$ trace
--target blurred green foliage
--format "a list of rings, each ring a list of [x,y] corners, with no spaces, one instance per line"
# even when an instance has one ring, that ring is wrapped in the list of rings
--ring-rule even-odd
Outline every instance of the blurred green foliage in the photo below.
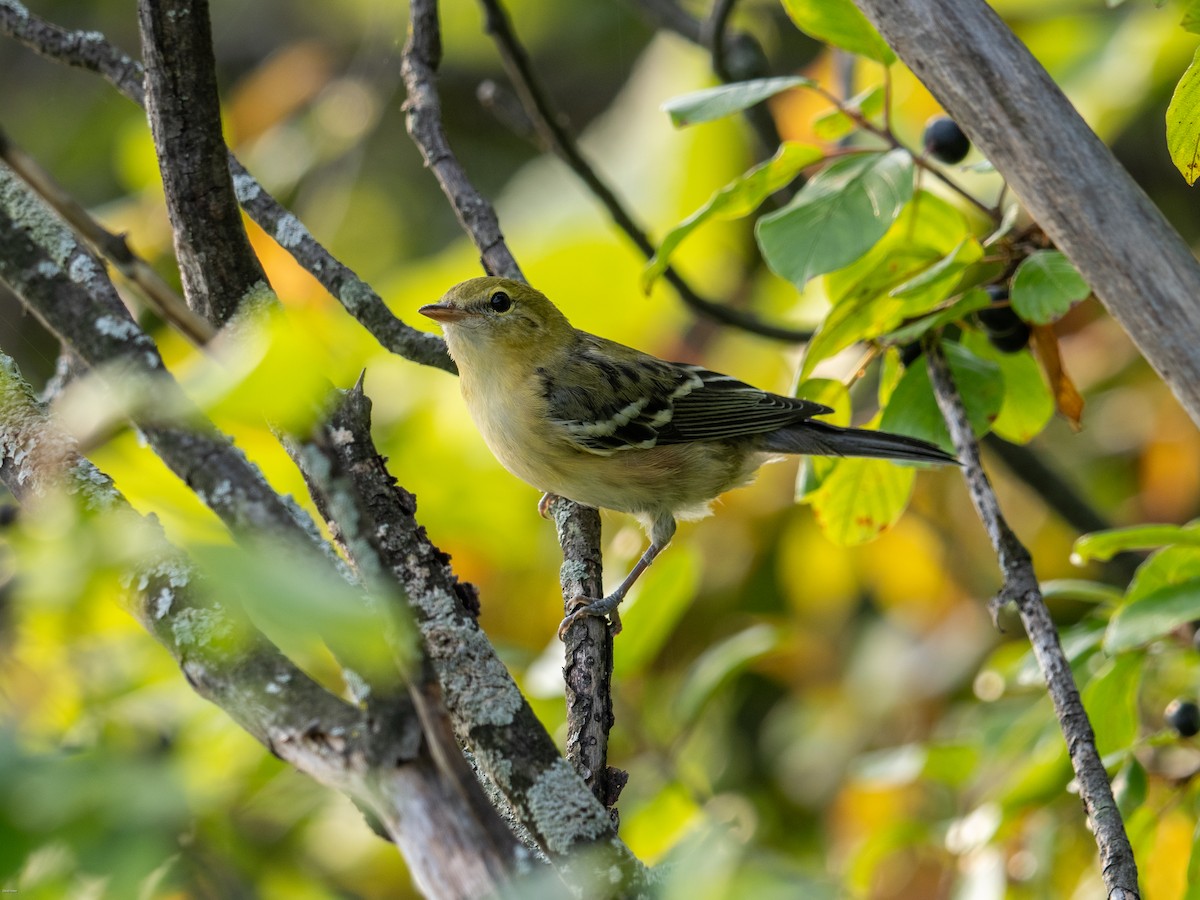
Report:
[[[736,116],[676,129],[661,104],[714,85],[707,51],[651,29],[630,4],[511,3],[514,23],[592,160],[658,237],[673,234],[670,261],[706,295],[744,304],[769,319],[820,328],[802,363],[791,348],[694,319],[654,276],[575,179],[477,107],[476,85],[502,71],[473,7],[446,6],[441,90],[452,147],[497,208],[524,272],[581,327],[659,354],[704,364],[774,390],[797,392],[837,408],[833,421],[869,421],[944,441],[922,364],[902,365],[899,348],[941,328],[976,427],[1033,447],[1116,526],[1155,521],[1181,527],[1108,534],[1082,542],[1046,501],[988,457],[1001,501],[1034,558],[1087,703],[1138,853],[1147,900],[1193,896],[1200,748],[1165,729],[1161,712],[1172,698],[1200,694],[1198,554],[1190,521],[1200,510],[1200,438],[1177,404],[1094,300],[1035,284],[1025,315],[1053,323],[1068,373],[1088,402],[1080,434],[1053,413],[1053,396],[1031,354],[995,351],[976,321],[997,226],[880,144],[810,181],[789,208],[812,211],[825,180],[863,190],[834,236],[863,238],[857,252],[815,268],[769,234],[788,212],[765,207],[763,253],[794,285],[763,268],[754,239],[754,209],[801,169],[844,151],[845,116],[814,90],[770,91],[769,109],[789,146],[773,164]],[[612,762],[632,775],[620,805],[623,836],[646,861],[667,863],[665,897],[1060,898],[1095,896],[1102,888],[1062,739],[1018,623],[997,634],[984,607],[999,585],[995,561],[956,473],[824,460],[780,463],[718,503],[718,516],[687,527],[633,592],[618,641]],[[412,893],[403,865],[347,801],[294,774],[193,693],[165,654],[120,609],[119,569],[138,549],[60,503],[25,512],[4,543],[0,679],[0,883],[33,897],[398,897]],[[324,379],[348,387],[365,369],[377,440],[398,480],[420,498],[419,518],[481,594],[484,626],[550,730],[563,737],[556,543],[530,489],[500,470],[468,421],[452,377],[386,355],[278,246],[251,224],[249,233],[286,308],[204,356],[142,314],[186,387],[282,491],[307,502],[302,481],[263,421],[302,427],[317,411]],[[479,266],[404,130],[398,70],[405,9],[375,0],[212,2],[227,133],[242,161],[341,258],[370,280],[403,319]],[[1179,23],[1184,3],[1000,0],[994,4],[1189,241],[1200,237],[1200,222],[1167,153],[1162,114],[1196,47]],[[0,54],[0,125],[177,284],[155,162],[143,115],[93,75],[50,64],[8,41]],[[325,619],[335,598],[264,550],[258,572],[204,508],[129,431],[89,452],[139,509],[157,514],[173,540],[252,594],[261,620],[286,622],[299,594],[307,621]],[[781,7],[764,1],[742,5],[733,21],[760,37],[774,70],[858,100],[852,107],[879,125],[881,66],[861,61],[843,84],[832,56],[794,30]],[[131,3],[45,0],[31,9],[63,26],[97,29],[130,51],[138,45]],[[786,2],[788,16],[841,46],[887,59],[844,4]],[[35,381],[52,371],[55,347],[9,299],[0,309],[0,341]],[[892,66],[891,128],[912,149],[937,105],[900,64]],[[622,516],[606,516],[605,563],[618,573],[642,551],[642,533]],[[974,153],[950,175],[990,206],[1002,184]],[[93,433],[96,401],[78,386],[59,404],[68,427]],[[317,678],[333,677],[318,647],[288,646]],[[1132,580],[1109,557],[1153,549]]]

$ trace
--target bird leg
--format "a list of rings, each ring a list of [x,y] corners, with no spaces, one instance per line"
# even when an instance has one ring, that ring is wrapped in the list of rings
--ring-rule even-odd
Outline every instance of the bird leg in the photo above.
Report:
[[[549,507],[554,500],[557,499],[557,495],[547,492],[543,494],[538,503],[537,509],[540,516],[545,519],[550,519],[551,516]]]
[[[573,598],[568,605],[568,614],[559,626],[558,633],[560,640],[565,640],[567,630],[577,621],[588,616],[609,617],[613,635],[618,634],[622,628],[618,611],[618,607],[636,580],[653,561],[666,545],[652,542],[625,578],[616,589],[605,597],[597,599],[580,596]]]

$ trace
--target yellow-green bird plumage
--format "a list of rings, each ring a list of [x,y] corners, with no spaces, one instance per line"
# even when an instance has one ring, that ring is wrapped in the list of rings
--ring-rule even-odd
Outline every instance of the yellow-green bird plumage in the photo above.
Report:
[[[635,514],[651,535],[651,548],[614,594],[599,602],[581,604],[582,614],[612,613],[631,583],[672,537],[676,519],[702,516],[717,495],[747,482],[762,463],[783,453],[868,456],[943,463],[956,461],[942,450],[917,439],[868,430],[840,428],[811,418],[832,411],[814,402],[772,394],[702,367],[670,362],[574,328],[548,298],[528,285],[504,278],[480,277],[453,286],[438,303],[422,307],[421,312],[442,324],[450,354],[459,367],[462,395],[487,445],[506,469],[540,490],[587,505]]]

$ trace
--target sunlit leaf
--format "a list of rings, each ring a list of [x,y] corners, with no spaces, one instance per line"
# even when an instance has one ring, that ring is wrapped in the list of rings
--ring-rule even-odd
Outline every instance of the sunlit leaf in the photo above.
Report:
[[[936,307],[941,301],[923,291],[912,297],[893,297],[891,291],[917,277],[955,250],[968,235],[968,226],[961,213],[945,201],[926,192],[917,193],[884,236],[861,258],[825,277],[826,292],[834,306],[807,347],[800,375],[806,378],[820,361],[854,343],[879,337],[890,332],[907,319]]]
[[[674,228],[664,237],[655,255],[643,270],[641,281],[642,289],[647,291],[666,269],[675,250],[692,231],[712,218],[735,218],[747,215],[757,209],[768,196],[786,186],[805,168],[820,160],[825,153],[819,148],[811,145],[785,142],[771,159],[751,169],[716,192],[703,206]]]
[[[1082,693],[1082,698],[1096,736],[1098,752],[1103,756],[1116,751],[1127,749],[1136,736],[1138,727],[1137,704],[1143,661],[1135,654],[1124,654],[1108,661],[1087,684]]]
[[[764,258],[773,271],[801,287],[815,276],[841,267],[857,259],[882,237],[913,194],[913,168],[911,156],[904,150],[894,150],[884,154],[861,154],[837,161],[811,179],[786,207],[759,220],[756,232]]]
[[[663,104],[662,108],[669,114],[674,125],[680,127],[716,120],[748,108],[781,92],[799,87],[812,86],[816,83],[811,79],[800,76],[782,76],[733,83],[676,97]]]
[[[843,108],[834,108],[814,119],[811,126],[814,135],[822,140],[831,141],[839,140],[853,132],[858,126],[858,121],[849,113],[856,112],[868,119],[877,115],[882,111],[885,94],[882,85],[877,84],[857,95],[845,103]]]
[[[917,340],[929,331],[963,319],[971,313],[991,305],[991,299],[983,289],[974,288],[946,307],[907,324],[888,333],[886,338],[889,343],[904,345]]]
[[[785,10],[799,29],[819,40],[848,51],[885,64],[891,64],[896,58],[887,44],[851,0],[782,0]]]
[[[1172,161],[1183,176],[1188,185],[1193,185],[1200,176],[1200,47],[1176,86],[1166,112],[1166,131],[1167,145]],[[1195,22],[1194,9],[1190,8],[1184,20]]]
[[[935,399],[926,365],[914,365],[907,369],[883,413],[880,426],[883,430],[896,432],[929,441],[951,451],[952,444],[948,430]],[[942,349],[967,412],[968,419],[976,435],[986,434],[1003,404],[1004,386],[1000,369],[994,362],[982,359],[959,343],[942,342]]]
[[[736,675],[755,660],[772,651],[780,644],[779,630],[767,624],[759,624],[739,632],[710,647],[694,662],[686,676],[676,700],[676,708],[682,724],[691,723],[710,698]]]
[[[997,349],[979,332],[964,334],[963,344],[979,356],[994,363],[999,367],[1004,385],[1004,396],[1002,404],[992,424],[992,429],[999,437],[1014,443],[1024,444],[1036,437],[1048,424],[1055,411],[1055,403],[1045,379],[1031,353],[1027,350],[1009,353]]]
[[[1170,524],[1144,524],[1095,532],[1081,536],[1075,542],[1072,553],[1072,561],[1079,565],[1092,561],[1107,561],[1120,552],[1155,549],[1171,545],[1200,546],[1200,525],[1179,526]]]
[[[1109,623],[1104,642],[1104,649],[1111,654],[1116,654],[1161,638],[1180,626],[1200,618],[1200,579],[1190,579],[1182,582],[1165,586],[1118,609]]]
[[[1200,0],[1188,0],[1187,4],[1180,22],[1180,26],[1189,33],[1200,34]]]
[[[1060,600],[1071,600],[1097,604],[1117,604],[1125,597],[1122,591],[1110,585],[1082,579],[1053,579],[1041,583],[1040,587],[1043,597],[1048,603]]]
[[[915,471],[912,467],[898,465],[885,460],[848,458],[837,460],[834,468],[810,499],[814,514],[824,533],[836,544],[852,546],[875,539],[897,520],[907,504],[915,478]]]
[[[807,379],[799,384],[795,392],[795,396],[823,404],[832,408],[833,412],[819,417],[823,421],[843,426],[848,425],[851,419],[851,403],[848,389],[842,382],[832,379]],[[818,456],[802,456],[797,474],[796,489],[796,501],[806,500],[811,493],[819,487],[823,479],[832,469],[836,463],[836,458]]]
[[[1021,319],[1034,324],[1048,324],[1062,317],[1074,303],[1084,299],[1089,295],[1090,289],[1073,265],[1063,254],[1057,251],[1045,250],[1035,252],[1022,261],[1013,277],[1010,288],[1011,306]]]

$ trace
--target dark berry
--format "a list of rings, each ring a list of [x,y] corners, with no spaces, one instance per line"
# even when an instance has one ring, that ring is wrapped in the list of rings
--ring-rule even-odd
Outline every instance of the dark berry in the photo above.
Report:
[[[965,158],[970,149],[970,141],[955,122],[948,117],[942,116],[931,119],[926,125],[923,137],[925,151],[937,160],[949,164],[959,163]]]
[[[1182,737],[1192,737],[1200,732],[1200,707],[1194,701],[1177,699],[1171,701],[1164,710],[1164,722]]]
[[[921,355],[923,351],[922,344],[918,341],[914,341],[899,348],[900,362],[906,369],[913,364]]]
[[[1002,305],[985,308],[976,312],[976,317],[985,331],[990,343],[1003,352],[1011,353],[1021,351],[1028,343],[1031,332],[1030,326],[1022,320],[1009,305]],[[1008,295],[1007,288],[999,285],[991,285],[986,289],[993,302],[1007,303]]]

